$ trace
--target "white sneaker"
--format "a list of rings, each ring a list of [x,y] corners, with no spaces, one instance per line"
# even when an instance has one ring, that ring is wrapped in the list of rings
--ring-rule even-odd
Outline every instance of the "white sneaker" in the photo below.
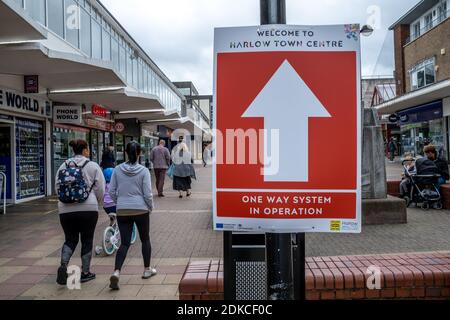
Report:
[[[142,279],[148,279],[157,274],[157,272],[155,268],[150,268],[146,270],[145,270],[142,276]]]
[[[120,273],[117,271],[115,271],[110,278],[110,288],[113,290],[119,290],[119,281]]]

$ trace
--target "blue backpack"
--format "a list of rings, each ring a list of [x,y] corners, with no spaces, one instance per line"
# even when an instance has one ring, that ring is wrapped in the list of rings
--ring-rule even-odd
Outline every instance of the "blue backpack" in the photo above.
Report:
[[[88,198],[95,184],[95,182],[89,189],[85,180],[83,176],[83,170],[90,161],[86,161],[82,167],[78,166],[73,160],[69,160],[71,161],[66,162],[66,168],[59,171],[58,178],[58,182],[59,186],[58,195],[59,201],[66,204],[81,203],[85,202]]]

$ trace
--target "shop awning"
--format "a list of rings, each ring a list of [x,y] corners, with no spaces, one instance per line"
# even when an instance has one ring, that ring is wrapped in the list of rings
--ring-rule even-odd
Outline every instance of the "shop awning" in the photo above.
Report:
[[[392,100],[386,102],[375,107],[380,115],[387,114],[392,114],[405,109],[424,104],[434,101],[438,100],[443,99],[450,96],[450,80],[445,80],[427,87],[414,91],[398,97]]]
[[[164,125],[171,128],[175,130],[178,129],[182,129],[186,130],[192,135],[201,135],[206,131],[197,125],[193,120],[188,117],[182,117],[182,118],[170,120],[171,119],[168,119],[148,120],[147,123],[151,124],[155,124]]]
[[[159,110],[164,108],[157,96],[147,94],[139,93],[126,88],[119,88],[121,89],[103,90],[75,91],[69,92],[57,92],[49,94],[49,98],[53,101],[63,103],[94,104],[100,104],[110,111],[118,112],[127,111],[152,110],[152,109]],[[128,114],[127,118],[137,118],[135,114]]]
[[[6,44],[0,45],[0,73],[19,75],[39,75],[39,84],[50,90],[61,90],[85,88],[114,87],[123,87],[126,85],[124,79],[114,71],[110,62],[90,59],[81,55],[52,50],[46,47],[42,43],[36,42],[30,42],[18,44]]]
[[[19,3],[13,0],[0,0],[0,43],[12,42],[16,42],[47,39],[47,31],[24,12]]]
[[[142,122],[149,121],[160,120],[165,121],[172,120],[176,120],[181,118],[178,111],[167,111],[163,109],[157,109],[153,110],[144,110],[141,112],[130,112],[128,111],[122,112],[115,116],[116,119],[124,119],[135,118]]]

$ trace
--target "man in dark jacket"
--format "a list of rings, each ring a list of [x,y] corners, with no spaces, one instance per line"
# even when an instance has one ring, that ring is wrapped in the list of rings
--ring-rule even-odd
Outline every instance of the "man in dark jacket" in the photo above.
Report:
[[[111,143],[105,151],[104,151],[100,165],[102,169],[113,168],[115,167],[114,147]]]
[[[396,150],[397,152],[397,147],[395,139],[392,137],[389,142],[388,147],[390,155],[390,161],[393,162],[394,162],[395,156]]]

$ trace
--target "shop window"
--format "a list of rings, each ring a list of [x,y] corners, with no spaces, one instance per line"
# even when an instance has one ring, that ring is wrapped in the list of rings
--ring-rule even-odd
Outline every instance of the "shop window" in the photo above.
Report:
[[[102,31],[100,26],[96,21],[92,20],[92,57],[99,60],[102,59]]]
[[[81,27],[80,31],[81,41],[81,49],[86,55],[91,56],[91,19],[89,13],[88,13],[83,9],[81,9]]]
[[[64,9],[63,0],[47,0],[48,8],[48,28],[54,32],[62,38],[64,37]]]
[[[26,0],[25,4],[25,8],[30,14],[32,18],[40,23],[45,26],[46,22],[45,19],[46,13],[45,0]]]
[[[417,65],[410,70],[411,84],[411,90],[416,90],[421,88],[432,84],[436,81],[435,72],[435,59],[433,58],[425,61]]]

